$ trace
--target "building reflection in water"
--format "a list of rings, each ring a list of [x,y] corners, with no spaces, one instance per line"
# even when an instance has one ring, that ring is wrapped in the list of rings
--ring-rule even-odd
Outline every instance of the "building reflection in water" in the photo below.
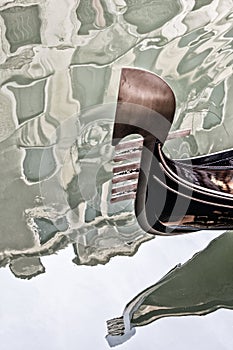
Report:
[[[0,201],[1,216],[0,227],[0,266],[9,266],[12,273],[18,278],[29,279],[45,272],[43,264],[43,256],[54,254],[72,244],[75,256],[73,262],[78,265],[94,265],[107,263],[111,257],[118,255],[126,255],[133,256],[143,242],[150,240],[154,237],[145,233],[139,228],[134,213],[133,200],[112,204],[110,201],[111,196],[112,162],[114,149],[111,147],[112,121],[114,114],[115,104],[108,104],[93,107],[73,116],[62,123],[56,123],[50,118],[45,119],[43,115],[31,120],[27,121],[8,138],[0,143],[1,164]],[[16,192],[18,197],[14,198]]]
[[[232,2],[222,0],[170,1],[144,1],[144,6],[139,6],[137,1],[109,1],[111,9],[104,4],[108,1],[59,1],[59,7],[55,1],[3,0],[1,4],[0,17],[1,40],[0,53],[0,215],[0,267],[8,266],[17,278],[29,279],[45,272],[42,257],[56,253],[70,245],[74,247],[74,263],[78,265],[93,265],[107,263],[110,258],[116,255],[134,255],[141,243],[153,238],[139,229],[134,216],[132,201],[123,207],[111,206],[107,197],[110,189],[112,151],[110,147],[112,111],[104,109],[110,101],[116,101],[117,89],[121,68],[126,66],[147,69],[158,74],[168,82],[176,94],[178,100],[174,130],[193,127],[188,137],[169,140],[164,149],[174,158],[203,155],[232,147],[232,139],[228,133],[232,128],[232,92],[233,86],[232,63]],[[109,343],[113,345],[122,342],[135,332],[135,327],[145,325],[161,317],[174,315],[203,314],[213,311],[219,307],[231,308],[232,272],[231,252],[232,248],[232,233],[227,233],[211,243],[209,247],[185,264],[168,273],[163,279],[139,295],[127,305],[123,317],[109,322]],[[99,105],[76,119],[72,117],[89,106]]]
[[[16,276],[29,278],[45,271],[40,259],[45,255],[52,254],[73,243],[76,256],[74,263],[90,265],[107,262],[111,256],[119,254],[133,255],[141,243],[152,238],[137,227],[134,217],[133,208],[130,202],[123,208],[111,207],[106,196],[111,184],[111,152],[109,148],[111,136],[109,120],[113,120],[113,114],[98,108],[86,113],[71,126],[72,117],[88,107],[116,101],[121,67],[140,67],[157,73],[169,83],[176,94],[178,100],[174,130],[192,127],[192,133],[187,137],[170,140],[165,146],[167,153],[176,158],[205,154],[232,147],[232,140],[228,133],[232,126],[232,102],[231,93],[233,84],[232,69],[232,8],[228,1],[160,1],[147,1],[140,7],[137,1],[112,1],[110,8],[102,0],[97,7],[93,1],[60,1],[59,10],[54,3],[47,6],[47,1],[1,1],[0,18],[1,39],[0,54],[0,111],[0,266],[8,265]],[[67,135],[75,139],[65,148]],[[92,187],[88,182],[93,179],[93,174],[97,177]]]
[[[233,245],[233,232],[229,231],[215,239],[202,251],[196,254],[188,261],[182,265],[178,265],[174,268],[155,284],[143,291],[127,304],[122,317],[117,318],[107,321],[108,331],[107,340],[110,346],[114,346],[122,343],[135,334],[135,327],[144,326],[163,317],[175,316],[198,315],[205,315],[220,308],[233,309],[233,261],[232,257]]]

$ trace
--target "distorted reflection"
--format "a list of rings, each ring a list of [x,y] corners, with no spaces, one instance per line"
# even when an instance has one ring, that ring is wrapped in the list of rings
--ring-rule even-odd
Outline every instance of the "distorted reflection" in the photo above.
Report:
[[[1,195],[0,250],[1,266],[9,265],[11,271],[17,277],[29,279],[44,272],[45,268],[42,263],[43,256],[53,254],[72,243],[75,256],[73,262],[78,265],[82,264],[89,265],[105,264],[112,257],[116,255],[134,255],[141,243],[153,238],[140,229],[135,218],[133,204],[130,200],[120,204],[110,204],[112,169],[112,161],[114,149],[111,145],[112,118],[115,107],[114,103],[93,107],[76,116],[70,118],[59,125],[53,119],[42,116],[25,122],[8,138],[1,142]],[[18,197],[13,198],[16,192]]]
[[[56,262],[56,253],[71,246],[74,252],[72,257],[74,264],[91,266],[106,263],[115,255],[133,255],[142,243],[153,238],[138,228],[131,200],[121,203],[110,203],[113,150],[111,146],[111,133],[115,107],[110,102],[117,100],[117,88],[122,67],[136,67],[156,73],[169,84],[175,93],[177,102],[175,120],[171,130],[190,129],[189,135],[167,141],[163,150],[173,158],[197,156],[232,148],[232,98],[233,82],[232,67],[233,59],[232,2],[228,0],[107,0],[59,0],[59,6],[56,0],[0,0],[0,30],[1,34],[0,57],[0,267],[7,267],[15,277],[28,280],[39,275],[44,282],[39,287],[43,292],[40,300],[34,288],[40,277],[27,283],[14,279],[12,286],[3,276],[3,289],[12,293],[6,301],[7,308],[1,326],[1,346],[8,348],[60,347],[73,349],[77,347],[77,338],[82,349],[93,348],[93,343],[98,344],[97,329],[89,316],[84,321],[83,314],[78,318],[86,327],[86,332],[77,332],[77,313],[55,318],[54,311],[59,310],[61,294],[54,292],[43,274],[46,270],[46,256],[51,255]],[[141,294],[127,306],[123,318],[109,323],[112,344],[122,343],[124,330],[126,339],[137,326],[149,323],[158,318],[174,314],[200,314],[212,311],[221,306],[231,308],[232,266],[231,259],[232,239],[228,232],[184,265],[173,270],[159,282]],[[67,299],[73,307],[81,299],[87,312],[90,299],[77,274],[69,279],[69,290],[84,291],[82,297],[66,295],[62,287],[65,280],[59,265],[59,273],[54,277],[65,300],[65,312],[69,313]],[[35,295],[35,313],[30,312],[29,322],[36,325],[32,332],[22,320],[26,303],[18,310],[17,305],[21,302],[19,285],[27,289],[25,300]],[[59,296],[55,308],[49,309],[55,295]],[[113,290],[119,292],[113,276],[111,281]],[[58,335],[62,325],[61,320],[69,321]],[[112,294],[107,292],[97,294],[103,298]],[[82,344],[84,338],[90,342],[87,347]],[[183,247],[176,252],[178,261]],[[53,294],[49,299],[48,290]],[[76,265],[76,271],[82,270]],[[34,339],[40,339],[37,345]]]
[[[233,232],[228,231],[214,240],[202,251],[194,255],[192,259],[183,264],[179,264],[155,284],[142,292],[131,301],[126,306],[122,317],[113,319],[107,322],[109,334],[106,336],[111,347],[120,344],[128,339],[135,334],[135,327],[146,325],[163,317],[175,316],[198,315],[205,315],[220,308],[233,309],[233,298],[232,294],[233,282],[233,262],[232,258],[233,244]]]

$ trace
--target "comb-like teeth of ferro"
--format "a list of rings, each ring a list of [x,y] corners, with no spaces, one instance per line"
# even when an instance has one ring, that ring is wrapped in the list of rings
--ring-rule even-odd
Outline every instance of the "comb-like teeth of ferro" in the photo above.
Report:
[[[120,161],[129,160],[133,158],[140,158],[141,152],[142,151],[132,151],[130,152],[119,154],[114,157],[114,161]]]
[[[137,182],[130,184],[126,184],[122,186],[115,187],[112,189],[112,193],[113,195],[117,193],[124,193],[134,191],[136,191],[137,187]]]
[[[108,333],[106,336],[106,338],[110,347],[114,347],[123,343],[128,340],[134,335],[136,331],[134,327],[131,324],[130,319],[130,315],[126,312],[128,311],[124,311],[124,313],[122,317],[112,319],[107,321],[107,327]]]
[[[116,153],[123,153],[129,151],[138,150],[142,150],[143,144],[143,138],[137,138],[137,139],[124,142],[120,143],[114,147],[116,148],[115,149]]]
[[[137,186],[140,167],[140,158],[143,145],[143,139],[137,139],[118,144],[115,148],[116,153],[114,157],[114,161],[116,164],[113,168],[113,174],[112,185],[113,183],[111,202],[116,202],[125,200],[134,199],[136,195]]]
[[[111,202],[116,202],[131,199],[135,199],[136,195],[137,185],[137,181],[132,183],[133,184],[128,183],[131,181],[127,181],[127,183],[123,185],[115,187],[112,188],[112,195]]]
[[[135,162],[133,163],[129,163],[117,166],[116,165],[113,169],[113,173],[115,174],[122,175],[131,173],[135,171],[138,171],[140,167],[140,163],[139,162]]]
[[[112,183],[115,184],[122,182],[124,182],[128,180],[137,180],[139,175],[138,176],[139,172],[139,169],[134,170],[136,171],[132,170],[133,171],[128,173],[122,174],[115,174],[112,180]]]
[[[116,164],[113,168],[113,173],[112,186],[113,184],[111,202],[117,202],[131,199],[135,199],[137,187],[140,168],[140,159],[143,146],[143,138],[138,138],[120,143],[115,147],[115,155],[113,160]],[[190,129],[184,129],[171,132],[168,134],[167,141],[178,137],[184,137],[190,135],[191,131]]]
[[[108,334],[114,336],[119,335],[123,335],[124,333],[125,328],[124,321],[123,317],[118,317],[120,318],[115,318],[107,321],[107,326]]]
[[[138,158],[139,160],[143,146],[143,140],[141,137],[140,139],[132,140],[121,143],[116,146],[115,149],[116,155],[115,153],[114,160],[116,162],[121,161],[135,159],[133,158]]]
[[[118,175],[115,177],[113,177],[112,184],[113,184],[111,202],[116,202],[130,199],[134,199],[136,197],[136,193],[138,181],[139,172],[139,168],[135,168],[137,169],[132,170],[131,169],[132,173],[129,172],[128,174]]]

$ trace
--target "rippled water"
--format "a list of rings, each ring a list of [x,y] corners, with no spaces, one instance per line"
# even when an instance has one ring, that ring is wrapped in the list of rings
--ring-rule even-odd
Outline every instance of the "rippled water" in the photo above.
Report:
[[[232,74],[233,2],[224,0],[153,0],[92,0],[1,1],[0,5],[1,44],[0,49],[0,151],[1,155],[0,180],[0,262],[3,288],[2,293],[3,307],[1,329],[4,349],[13,349],[16,341],[18,348],[37,348],[28,332],[39,338],[38,345],[54,349],[76,348],[79,341],[89,350],[95,342],[100,350],[105,348],[105,321],[119,314],[129,300],[161,277],[175,265],[190,258],[194,252],[202,249],[218,233],[200,233],[187,237],[156,239],[141,231],[135,219],[132,201],[110,204],[110,196],[114,148],[110,144],[121,68],[126,66],[142,68],[154,72],[167,81],[175,93],[177,106],[175,120],[171,130],[190,129],[190,135],[166,141],[164,149],[171,157],[179,158],[209,153],[232,147]],[[205,331],[193,320],[190,324],[190,333],[193,328],[203,336],[201,349],[212,343],[213,350],[221,347],[222,333],[227,341],[222,348],[231,350],[233,341],[229,339],[228,317],[232,321],[232,316],[226,312],[215,317],[221,330],[216,336],[211,333],[211,321],[199,321],[208,325]],[[164,349],[171,345],[168,340],[153,336],[153,331],[141,337],[149,349],[155,346]],[[190,340],[178,338],[173,333],[178,349],[190,347]],[[135,342],[125,344],[126,349],[143,347],[138,331]],[[132,259],[115,257],[108,265],[101,267],[96,265],[105,264],[116,255],[135,255]],[[86,321],[74,326],[76,317]],[[74,307],[75,313],[66,305],[68,300]],[[189,321],[182,325],[188,334]],[[40,325],[39,329],[32,327],[29,321]],[[171,333],[173,324],[165,320]],[[95,338],[90,341],[88,334],[93,332]],[[172,245],[177,246],[170,259]],[[95,266],[90,270],[79,265]],[[91,320],[92,307],[96,317]],[[28,320],[23,316],[26,307]],[[63,338],[59,334],[61,327],[64,333]],[[26,326],[20,323],[23,318]],[[63,267],[70,262],[69,268]]]

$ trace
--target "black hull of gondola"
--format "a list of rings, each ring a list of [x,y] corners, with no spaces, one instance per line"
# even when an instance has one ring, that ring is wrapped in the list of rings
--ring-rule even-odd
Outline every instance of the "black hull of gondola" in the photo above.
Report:
[[[147,179],[139,180],[137,197],[135,204],[135,210],[138,221],[142,228],[149,233],[167,235],[171,235],[202,230],[218,229],[221,230],[233,228],[233,196],[213,189],[208,189],[205,183],[199,179],[199,184],[190,183],[185,183],[183,178],[179,178],[175,169],[179,168],[184,163],[172,161],[164,156],[161,150],[161,145],[156,144],[154,156],[151,162],[150,170]],[[194,166],[197,173],[201,168],[201,171],[207,171],[201,166],[205,166],[208,169],[207,163],[213,165],[219,160],[218,169],[226,170],[226,166],[219,164],[228,162],[228,160],[221,157],[221,152],[217,156],[199,159],[199,169],[197,169],[197,159],[186,161],[189,167],[189,172]],[[146,188],[146,195],[144,199],[144,205],[139,203],[141,191],[145,192]],[[164,161],[170,168],[170,173],[167,173],[164,168]],[[175,179],[172,175],[176,176]]]

